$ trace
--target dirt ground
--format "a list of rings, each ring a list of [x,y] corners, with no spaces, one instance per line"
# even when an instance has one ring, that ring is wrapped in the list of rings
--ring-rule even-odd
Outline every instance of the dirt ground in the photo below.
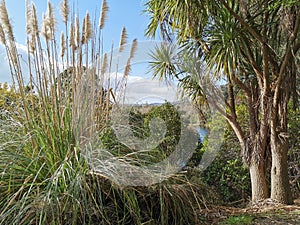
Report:
[[[283,205],[267,199],[267,200],[254,204],[245,208],[239,208],[220,206],[216,206],[202,211],[200,216],[203,220],[200,219],[199,225],[204,225],[208,224],[215,225],[271,225],[300,225],[300,199],[295,200],[294,205]]]

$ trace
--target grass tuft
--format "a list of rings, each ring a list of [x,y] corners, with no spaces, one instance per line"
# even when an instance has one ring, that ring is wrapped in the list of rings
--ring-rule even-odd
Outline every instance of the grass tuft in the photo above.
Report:
[[[103,0],[99,27],[93,27],[88,12],[82,23],[82,35],[80,41],[79,20],[75,14],[70,15],[68,1],[63,1],[61,5],[62,17],[66,29],[57,42],[53,8],[50,2],[41,32],[36,17],[37,13],[34,5],[26,2],[27,19],[28,67],[24,69],[21,64],[5,6],[5,1],[1,1],[1,24],[0,37],[6,49],[13,79],[17,83],[12,88],[13,101],[0,109],[0,224],[75,224],[194,224],[201,206],[203,193],[209,194],[206,187],[190,184],[184,176],[176,176],[162,183],[148,187],[121,187],[109,180],[102,174],[94,173],[84,153],[85,149],[92,146],[93,140],[107,127],[111,105],[110,96],[115,95],[110,88],[105,88],[107,68],[107,59],[112,57],[107,55],[100,59],[102,42],[101,34],[108,9],[107,2]],[[136,51],[137,41],[134,39],[128,61],[128,72],[130,67],[130,60]],[[9,42],[2,40],[5,31],[9,33]],[[110,155],[109,150],[102,149],[100,153]],[[123,79],[119,87],[125,87],[126,79]],[[27,74],[30,79],[28,86],[24,78]],[[126,36],[124,29],[122,39]]]

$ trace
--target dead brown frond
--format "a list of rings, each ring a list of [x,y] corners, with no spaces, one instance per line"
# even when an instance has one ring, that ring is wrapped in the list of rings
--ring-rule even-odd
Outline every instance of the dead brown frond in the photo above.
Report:
[[[241,13],[244,18],[246,18],[248,11],[249,2],[246,0],[239,0],[239,6],[241,10]]]
[[[106,0],[104,0],[102,1],[102,5],[101,12],[99,22],[99,28],[102,29],[104,28],[104,26],[107,15],[109,8]]]
[[[291,36],[293,32],[293,25],[295,22],[296,16],[290,9],[283,7],[280,11],[280,23],[279,25],[280,29],[284,32],[289,36]]]

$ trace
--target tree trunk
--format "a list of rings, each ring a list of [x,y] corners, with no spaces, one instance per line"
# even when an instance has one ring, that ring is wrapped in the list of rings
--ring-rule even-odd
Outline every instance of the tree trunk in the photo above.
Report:
[[[277,200],[281,203],[286,204],[293,204],[293,199],[292,194],[290,189],[288,169],[288,122],[287,116],[288,114],[288,104],[290,96],[288,83],[288,73],[285,77],[286,81],[282,83],[282,88],[279,82],[274,94],[272,111],[270,124],[271,132],[271,148],[272,156],[271,179],[271,199]]]
[[[246,138],[244,133],[240,125],[237,121],[235,116],[227,117],[229,123],[233,129],[239,140],[242,151],[242,155],[244,163],[248,166],[250,174],[252,195],[252,202],[257,202],[257,201],[266,199],[268,196],[268,192],[266,179],[265,172],[265,160],[264,162],[266,144],[265,142],[266,138],[261,138],[260,133],[257,133],[258,126],[257,121],[259,121],[258,116],[257,109],[252,102],[257,99],[255,95],[257,91],[253,90],[252,95],[249,95],[247,99],[248,100],[249,118],[249,130],[250,136]]]
[[[288,167],[288,143],[287,139],[283,138],[281,139],[277,136],[277,132],[273,133],[272,131],[271,138],[272,163],[271,172],[271,198],[284,204],[292,204],[293,202],[292,194],[290,188],[289,182]]]
[[[268,191],[265,176],[265,169],[264,164],[263,162],[257,163],[259,162],[254,162],[249,166],[250,172],[251,183],[252,193],[252,201],[253,203],[267,198],[268,196]]]

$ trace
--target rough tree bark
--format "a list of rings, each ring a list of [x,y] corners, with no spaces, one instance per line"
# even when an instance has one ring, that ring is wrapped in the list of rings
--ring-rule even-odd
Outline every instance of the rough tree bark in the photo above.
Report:
[[[293,204],[293,197],[291,192],[289,183],[288,164],[288,136],[287,138],[288,129],[287,122],[288,124],[287,116],[289,96],[289,92],[287,87],[288,81],[283,83],[284,88],[277,87],[275,91],[273,102],[273,106],[270,125],[271,125],[271,148],[272,156],[271,179],[271,198],[282,203],[287,204]]]
[[[241,127],[241,124],[237,121],[237,117],[235,107],[235,98],[234,94],[232,90],[232,84],[230,78],[228,84],[229,100],[227,104],[230,110],[230,115],[225,115],[228,121],[235,133],[238,138],[242,151],[242,155],[244,163],[249,167],[250,176],[251,182],[252,198],[252,202],[256,202],[260,200],[266,199],[268,196],[268,191],[265,172],[265,150],[267,145],[265,136],[260,136],[265,133],[267,129],[267,124],[265,123],[261,125],[259,123],[259,118],[258,107],[255,106],[259,100],[258,97],[258,90],[256,86],[250,85],[248,87],[239,82],[238,78],[232,76],[235,83],[245,90],[247,98],[247,102],[249,114],[249,120],[248,118],[249,128],[249,136],[247,137]],[[264,107],[263,109],[265,112],[266,110]]]
[[[277,132],[275,132],[275,135],[272,131],[271,138],[272,163],[271,174],[271,199],[273,199],[282,203],[287,204],[292,204],[293,200],[291,192],[289,183],[288,166],[287,156],[288,150],[288,144],[287,140],[280,140],[278,137]]]
[[[268,192],[266,180],[265,175],[265,166],[264,161],[256,162],[252,161],[249,167],[250,173],[251,182],[252,194],[252,202],[256,202],[260,200],[266,199],[268,196]]]

